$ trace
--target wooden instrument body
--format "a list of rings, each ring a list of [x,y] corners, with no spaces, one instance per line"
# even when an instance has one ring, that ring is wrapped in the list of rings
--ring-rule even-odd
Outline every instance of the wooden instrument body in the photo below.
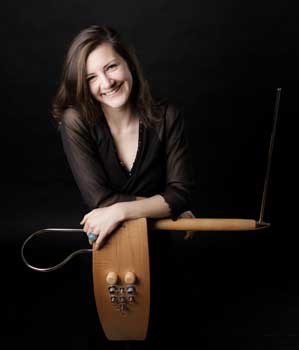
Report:
[[[94,294],[98,313],[104,333],[109,340],[145,340],[147,333],[150,308],[150,273],[147,222],[145,218],[126,221],[111,235],[105,245],[99,250],[93,250],[93,276]],[[128,272],[132,272],[136,275],[134,302],[128,303],[127,283],[125,283],[124,277]],[[111,272],[117,273],[118,278],[116,285],[117,292],[113,295],[117,297],[118,302],[114,305],[111,301],[111,293],[109,293],[109,284],[106,280],[107,276]],[[126,299],[125,305],[119,302],[122,296]],[[125,289],[120,293],[121,288]]]

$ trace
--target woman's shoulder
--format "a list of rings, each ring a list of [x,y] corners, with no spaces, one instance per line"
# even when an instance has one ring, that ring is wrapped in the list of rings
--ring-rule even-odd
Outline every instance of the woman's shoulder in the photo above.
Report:
[[[60,125],[62,125],[72,129],[83,128],[83,127],[86,128],[86,126],[81,115],[78,110],[74,107],[67,107],[63,112],[61,116],[61,121]]]
[[[167,121],[171,121],[175,119],[180,115],[183,109],[183,106],[172,100],[164,98],[164,99],[160,101],[160,105],[163,109],[163,116],[167,123]]]
[[[79,135],[86,137],[90,137],[91,131],[89,127],[83,119],[80,113],[76,108],[72,107],[67,107],[63,112],[61,115],[60,121],[58,127],[58,131],[64,135],[69,134],[80,136]]]
[[[66,124],[69,125],[71,125],[77,122],[80,118],[80,113],[73,107],[67,107],[63,112],[61,116],[61,121]]]

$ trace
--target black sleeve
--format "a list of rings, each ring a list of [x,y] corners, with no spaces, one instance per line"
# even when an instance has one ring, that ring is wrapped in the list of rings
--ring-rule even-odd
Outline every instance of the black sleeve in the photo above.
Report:
[[[96,149],[96,143],[92,138],[89,129],[81,119],[77,111],[70,108],[65,111],[60,124],[59,129],[65,154],[73,175],[84,201],[90,209],[109,206],[117,202],[131,201],[136,200],[136,196],[128,194],[116,193],[107,186],[107,179],[102,165]]]
[[[192,207],[193,201],[193,194],[195,187],[194,172],[192,164],[192,158],[186,134],[184,119],[182,110],[172,105],[169,105],[165,118],[165,141],[166,163],[166,187],[164,192],[160,193],[168,204],[171,211],[171,219],[176,220],[180,214]]]

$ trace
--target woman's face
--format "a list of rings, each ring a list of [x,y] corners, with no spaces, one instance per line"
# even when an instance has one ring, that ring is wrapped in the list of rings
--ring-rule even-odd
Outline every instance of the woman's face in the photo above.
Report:
[[[112,46],[106,42],[100,45],[88,55],[86,63],[87,79],[92,96],[98,101],[99,101],[104,109],[109,108],[120,108],[124,106],[128,103],[130,94],[132,89],[133,81],[131,73],[125,60],[113,50]]]

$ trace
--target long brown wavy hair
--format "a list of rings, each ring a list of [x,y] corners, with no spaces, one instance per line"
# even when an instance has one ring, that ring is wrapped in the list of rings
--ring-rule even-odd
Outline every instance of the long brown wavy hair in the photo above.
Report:
[[[94,25],[83,30],[73,39],[67,52],[63,67],[61,79],[58,89],[53,101],[52,108],[52,115],[57,126],[60,124],[62,116],[66,108],[72,107],[77,110],[82,118],[91,126],[104,117],[100,103],[91,95],[86,77],[86,60],[91,52],[103,43],[109,43],[112,47],[127,63],[133,79],[133,84],[130,99],[130,104],[133,112],[140,117],[145,126],[153,127],[159,124],[160,121],[161,101],[156,101],[153,97],[150,90],[149,85],[143,74],[139,61],[132,46],[126,45],[116,30],[108,26],[100,26]]]

